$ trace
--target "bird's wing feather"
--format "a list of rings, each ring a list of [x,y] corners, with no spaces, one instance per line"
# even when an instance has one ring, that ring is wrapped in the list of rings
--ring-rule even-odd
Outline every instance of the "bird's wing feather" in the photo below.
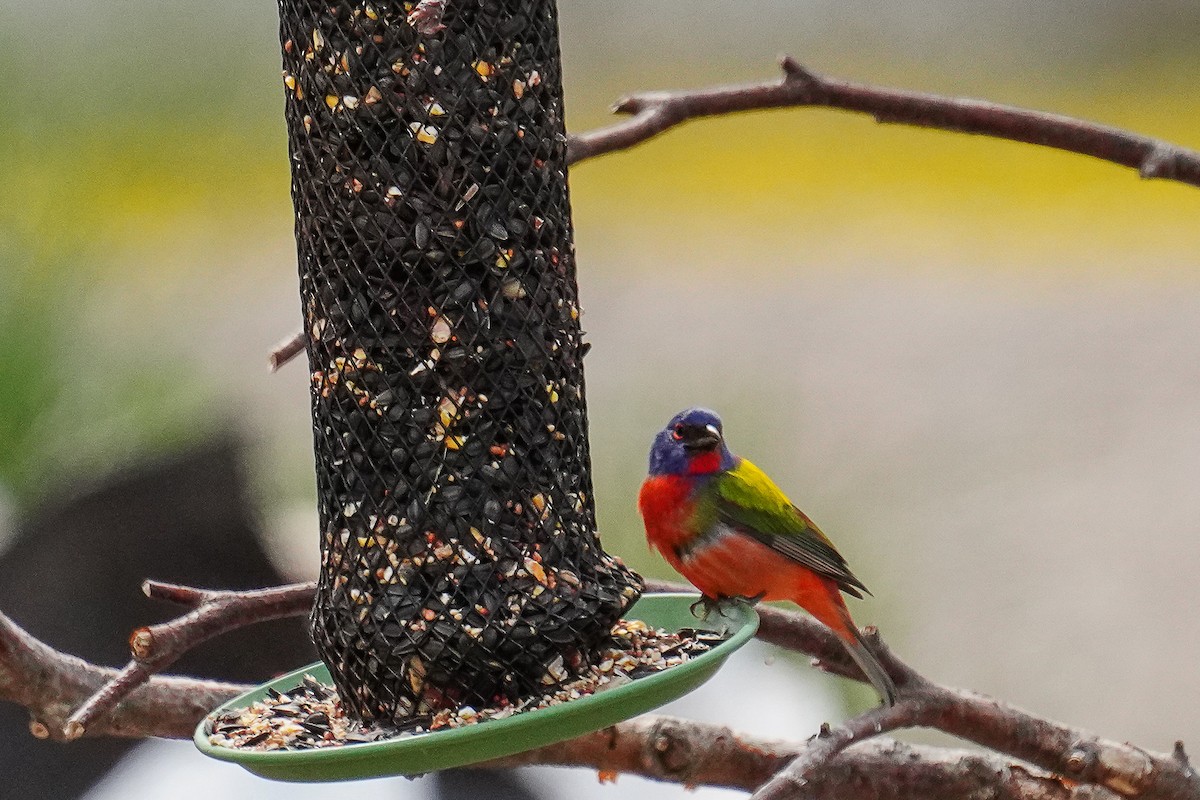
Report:
[[[710,485],[713,517],[718,521],[758,541],[784,556],[835,581],[843,591],[857,597],[868,590],[851,571],[832,543],[803,512],[796,508],[777,485],[761,469],[742,458],[737,465],[714,478]]]

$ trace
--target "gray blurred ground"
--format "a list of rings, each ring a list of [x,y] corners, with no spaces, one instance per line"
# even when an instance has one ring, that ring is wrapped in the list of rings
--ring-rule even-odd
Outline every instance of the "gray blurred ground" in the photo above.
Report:
[[[758,458],[842,546],[876,594],[867,617],[879,622],[902,654],[935,678],[988,692],[1056,718],[1158,748],[1199,737],[1200,684],[1194,664],[1200,652],[1196,572],[1200,560],[1200,289],[1194,283],[1149,286],[1128,280],[1077,281],[1046,288],[965,279],[848,276],[779,281],[746,289],[727,279],[687,289],[645,281],[612,304],[594,302],[588,322],[594,338],[607,344],[590,366],[594,423],[600,431],[642,418],[647,431],[673,407],[699,398],[728,410],[728,436]],[[634,459],[639,448],[633,442],[599,447],[602,465]],[[626,354],[648,340],[656,345],[636,374],[625,374]],[[620,406],[622,393],[640,386],[645,403]],[[612,495],[628,494],[630,481],[611,479]]]
[[[594,346],[587,363],[598,503],[605,542],[639,568],[667,575],[666,568],[647,552],[633,506],[649,438],[676,409],[697,402],[722,410],[731,444],[769,471],[836,541],[876,596],[853,607],[861,623],[878,622],[900,653],[936,679],[989,692],[1042,713],[1150,747],[1167,748],[1177,738],[1198,739],[1200,621],[1195,614],[1200,543],[1200,287],[1190,279],[1148,281],[1110,276],[1033,279],[864,271],[833,274],[803,270],[791,278],[775,264],[754,280],[712,273],[688,282],[674,275],[608,279],[603,264],[589,263],[584,268],[585,327]],[[227,309],[228,343],[213,364],[243,363],[247,400],[264,432],[276,430],[305,470],[303,367],[295,363],[273,378],[260,372],[261,344],[291,316],[286,280]],[[301,548],[292,563],[302,565],[311,542],[301,514],[275,533]]]

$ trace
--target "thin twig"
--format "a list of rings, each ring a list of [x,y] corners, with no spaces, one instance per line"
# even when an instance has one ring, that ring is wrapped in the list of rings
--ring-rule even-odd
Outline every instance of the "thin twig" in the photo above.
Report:
[[[252,623],[294,616],[305,611],[310,606],[314,588],[313,584],[298,584],[248,591],[209,591],[146,580],[142,587],[147,596],[193,607],[191,612],[169,622],[137,629],[130,637],[131,661],[87,698],[68,718],[63,729],[63,736],[69,740],[81,737],[92,722],[124,700],[134,689],[146,683],[150,676],[168,667],[191,649],[213,637]]]
[[[306,338],[302,330],[282,341],[273,348],[268,355],[269,368],[271,372],[277,371],[285,364],[305,350]]]
[[[892,730],[925,725],[939,711],[936,702],[922,694],[906,689],[901,691],[895,705],[877,707],[857,716],[835,728],[825,725],[815,739],[788,765],[755,791],[750,800],[782,800],[805,792],[807,788],[819,775],[826,764],[850,746]]]
[[[789,56],[781,60],[784,76],[777,81],[693,90],[634,94],[619,101],[613,111],[633,115],[624,122],[572,137],[569,142],[568,162],[578,161],[634,146],[688,120],[755,110],[791,107],[821,107],[869,114],[882,123],[895,123],[981,135],[1044,146],[1093,157],[1135,169],[1144,178],[1159,178],[1200,187],[1200,153],[1157,139],[1099,123],[980,100],[960,98],[863,84],[824,76],[808,70]]]
[[[612,110],[632,117],[610,126],[568,137],[567,164],[573,164],[601,155],[631,148],[689,120],[766,109],[804,107],[820,107],[870,114],[877,121],[974,134],[1044,146],[1093,157],[1138,170],[1140,177],[1165,179],[1200,187],[1200,153],[1165,141],[1094,122],[980,100],[958,98],[851,82],[814,73],[789,56],[782,57],[783,78],[773,81],[702,89],[638,93],[621,99]],[[268,358],[273,372],[304,350],[304,333],[296,333],[272,350]]]

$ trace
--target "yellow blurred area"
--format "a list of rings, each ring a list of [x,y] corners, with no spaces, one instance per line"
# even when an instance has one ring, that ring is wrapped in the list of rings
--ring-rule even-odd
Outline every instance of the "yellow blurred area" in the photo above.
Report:
[[[972,268],[1011,270],[1190,272],[1190,266],[1171,255],[1199,244],[1195,226],[1200,192],[1165,181],[1141,181],[1128,169],[1072,154],[981,137],[878,124],[864,116],[823,109],[786,109],[693,121],[635,149],[576,165],[571,176],[584,280],[591,254],[608,266],[632,270],[813,267],[836,268],[871,260],[870,269]],[[290,214],[283,127],[260,110],[243,126],[230,114],[214,125],[133,119],[103,126],[39,131],[19,141],[7,174],[13,190],[0,207],[21,239],[43,257],[80,252],[126,274],[134,261],[186,264],[178,249],[287,236]],[[1170,71],[1159,81],[1147,81],[1156,93],[1137,93],[1128,85],[1082,95],[1077,91],[1035,94],[1036,105],[1130,128],[1186,145],[1200,125],[1200,105],[1181,103]],[[604,125],[616,120],[594,113],[613,97],[592,96],[581,118]],[[1000,101],[1013,99],[988,92],[986,85],[976,94]]]
[[[130,121],[100,130],[88,129],[58,132],[48,139],[34,138],[24,141],[7,177],[18,190],[7,196],[5,215],[15,217],[14,228],[32,252],[45,259],[85,253],[100,260],[96,266],[128,271],[130,254],[139,252],[161,264],[164,254],[215,229],[231,239],[256,238],[288,221],[286,158],[282,159],[282,132],[261,128],[246,130],[173,125],[169,120],[152,126]]]
[[[984,137],[877,124],[867,116],[822,109],[787,109],[693,122],[635,150],[575,168],[573,186],[581,248],[620,249],[617,262],[640,268],[676,265],[686,268],[754,263],[768,269],[800,263],[833,267],[858,263],[881,248],[887,255],[869,268],[981,267],[985,269],[1139,270],[1191,272],[1194,265],[1171,256],[1200,244],[1195,223],[1200,207],[1200,192],[1168,181],[1140,181],[1133,171],[1079,155]],[[1006,91],[982,81],[977,97],[1067,113],[1193,146],[1200,119],[1197,105],[1183,102],[1182,72],[1164,71],[1157,81],[1139,73],[1150,92],[1127,85],[1053,92]]]

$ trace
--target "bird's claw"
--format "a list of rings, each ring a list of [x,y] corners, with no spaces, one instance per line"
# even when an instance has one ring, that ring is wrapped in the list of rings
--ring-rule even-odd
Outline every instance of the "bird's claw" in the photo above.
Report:
[[[714,611],[721,617],[729,616],[724,611],[739,604],[755,605],[765,597],[766,591],[754,596],[747,596],[739,595],[729,596],[721,595],[714,598],[707,595],[702,594],[700,598],[690,606],[690,611],[693,616],[706,622]]]
[[[765,590],[756,595],[750,596],[740,595],[728,598],[730,600],[743,602],[751,606],[756,605],[764,599],[767,593]]]
[[[701,595],[699,600],[691,604],[688,608],[693,616],[699,620],[706,620],[716,606],[716,601],[707,595]]]
[[[697,601],[690,605],[689,609],[692,615],[698,619],[706,621],[714,610],[720,613],[720,607],[722,600],[719,598],[713,598],[706,595],[702,595]]]

